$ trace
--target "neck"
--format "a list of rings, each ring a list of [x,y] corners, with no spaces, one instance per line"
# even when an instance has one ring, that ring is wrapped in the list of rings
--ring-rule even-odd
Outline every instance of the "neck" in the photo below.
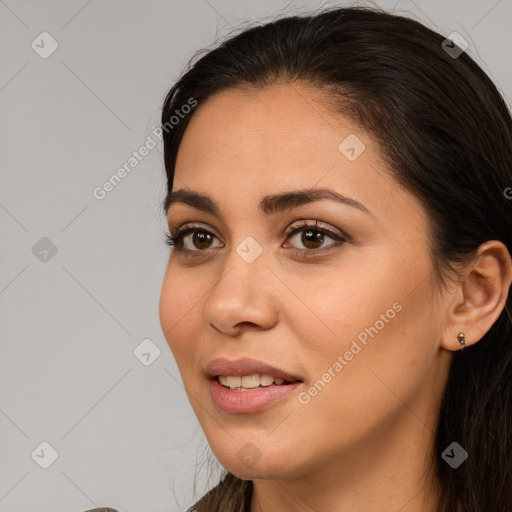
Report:
[[[393,424],[383,428],[375,435],[351,449],[350,453],[334,454],[327,461],[323,457],[323,463],[309,469],[308,473],[289,475],[285,478],[254,479],[250,512],[285,512],[327,510],[334,512],[379,512],[393,510],[404,512],[437,512],[440,492],[440,483],[433,475],[432,451],[433,447],[433,431],[417,419],[411,422],[411,413],[407,410],[404,414],[407,419],[402,429]]]

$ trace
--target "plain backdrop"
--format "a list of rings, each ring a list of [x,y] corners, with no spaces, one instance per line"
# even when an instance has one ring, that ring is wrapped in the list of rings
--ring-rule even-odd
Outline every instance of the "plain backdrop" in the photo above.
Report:
[[[138,0],[0,0],[0,244],[0,512],[77,512],[106,505],[122,511],[183,512],[193,503],[192,486],[197,471],[199,496],[214,482],[205,480],[206,472],[200,468],[208,446],[184,392],[175,362],[161,331],[158,316],[159,292],[169,250],[162,241],[166,222],[160,209],[165,190],[161,143],[155,147],[101,200],[93,193],[142,146],[158,124],[162,99],[194,53],[247,21],[254,22],[292,11],[296,13],[347,2],[287,2],[279,0]],[[374,3],[412,17],[447,36],[455,30],[469,42],[469,52],[508,97],[512,97],[512,70],[510,65],[512,2],[505,0],[405,0]]]

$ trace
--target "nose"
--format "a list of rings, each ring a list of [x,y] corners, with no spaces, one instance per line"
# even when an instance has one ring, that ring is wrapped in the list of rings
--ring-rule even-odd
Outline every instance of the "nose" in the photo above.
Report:
[[[263,330],[269,329],[276,324],[278,316],[278,301],[276,292],[280,289],[279,281],[274,275],[269,265],[269,259],[264,251],[253,261],[241,252],[242,256],[238,253],[235,246],[226,258],[221,274],[204,301],[203,310],[204,323],[211,329],[229,336],[238,336],[244,329]]]

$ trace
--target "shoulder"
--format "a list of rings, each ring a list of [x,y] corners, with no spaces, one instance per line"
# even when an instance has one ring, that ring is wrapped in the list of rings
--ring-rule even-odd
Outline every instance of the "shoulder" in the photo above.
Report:
[[[83,512],[119,512],[115,509],[106,507],[102,507],[102,508],[89,509],[89,510]]]
[[[252,481],[241,480],[229,472],[214,488],[209,491],[197,502],[185,512],[248,512],[250,509],[250,504],[252,493]],[[84,512],[118,512],[116,509],[105,507],[85,510]]]
[[[216,486],[205,494],[202,498],[185,512],[249,512],[252,493],[252,481],[248,480],[241,480],[229,472]]]

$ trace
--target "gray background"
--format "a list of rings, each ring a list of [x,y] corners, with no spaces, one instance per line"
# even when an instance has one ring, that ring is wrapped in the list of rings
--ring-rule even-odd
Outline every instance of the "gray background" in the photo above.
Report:
[[[141,146],[158,122],[162,99],[192,54],[246,20],[254,20],[280,13],[286,6],[297,12],[333,3],[308,2],[211,0],[171,1],[73,0],[63,1],[0,0],[0,126],[1,172],[0,203],[0,330],[1,350],[0,387],[0,512],[25,511],[32,512],[81,511],[98,506],[111,506],[123,512],[185,510],[193,501],[191,483],[208,447],[185,395],[173,357],[161,332],[158,317],[158,300],[168,252],[161,239],[166,224],[159,207],[166,191],[159,144],[101,201],[93,197],[93,189],[103,184]],[[446,35],[457,30],[469,43],[468,52],[483,66],[508,98],[512,96],[512,72],[510,66],[512,6],[511,0],[405,1],[375,2],[398,13],[406,13]],[[58,49],[45,60],[31,48],[33,40],[47,52],[51,43],[38,37],[45,30],[58,42]],[[144,339],[149,339],[150,355],[144,356],[147,367],[133,353]],[[41,468],[53,455],[42,442],[48,442],[59,455],[47,469]],[[206,491],[205,471],[198,471],[199,493]],[[45,237],[57,248],[56,254],[43,252],[49,247]]]

